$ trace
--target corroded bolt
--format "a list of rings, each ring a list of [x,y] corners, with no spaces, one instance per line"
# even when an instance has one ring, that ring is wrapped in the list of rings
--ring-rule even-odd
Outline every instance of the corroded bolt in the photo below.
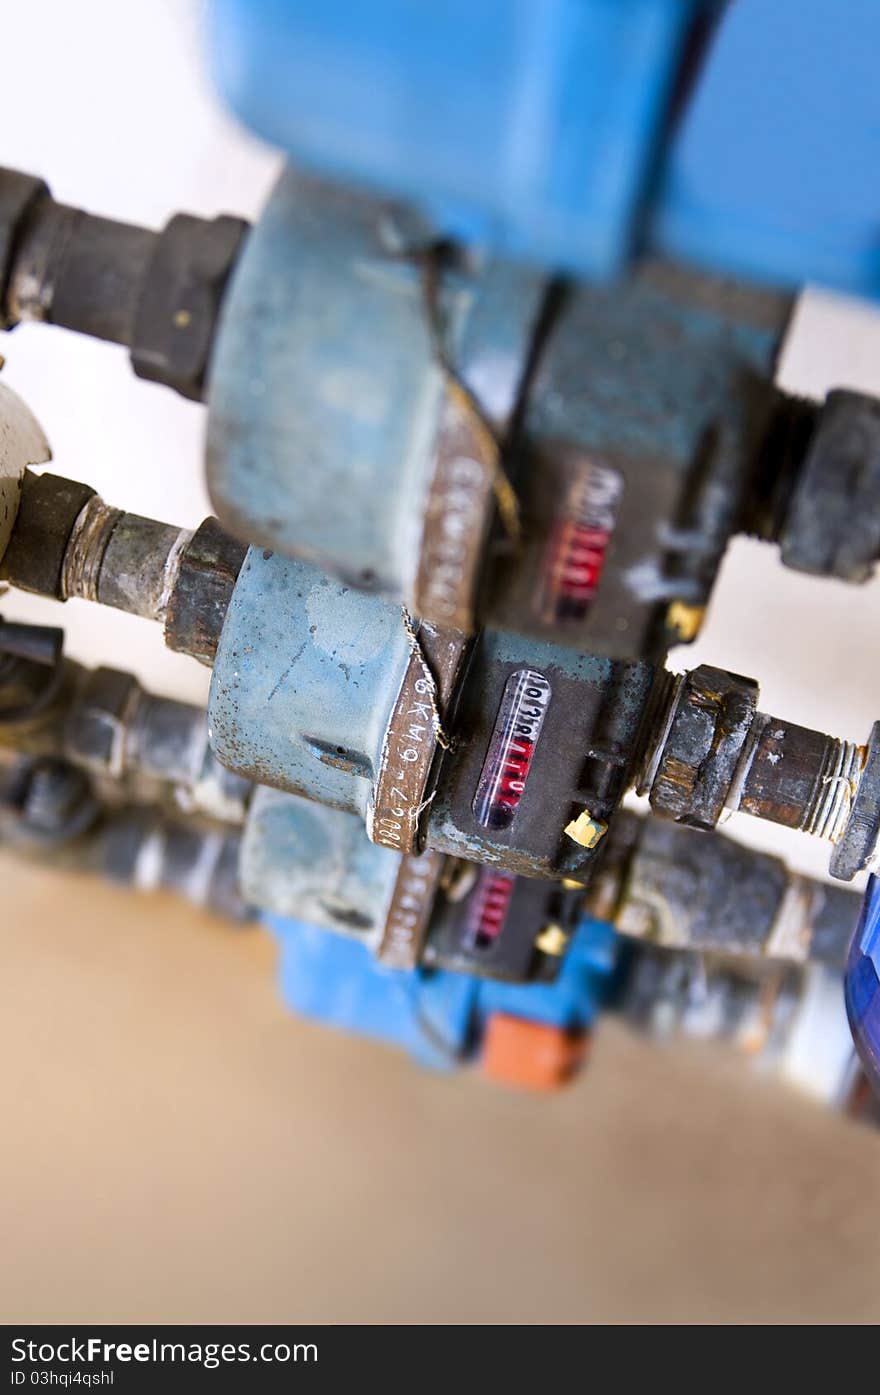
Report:
[[[675,678],[655,722],[642,763],[638,787],[658,814],[705,830],[716,826],[724,810],[741,811],[830,840],[835,845],[830,864],[832,874],[847,881],[873,861],[880,828],[880,724],[876,724],[864,747],[758,711],[759,687],[753,680],[706,665]]]
[[[194,532],[110,507],[92,489],[54,474],[24,472],[19,511],[5,555],[0,561],[0,578],[24,590],[64,600],[78,596],[162,623],[168,647],[212,664],[227,607],[247,550],[209,516]]]

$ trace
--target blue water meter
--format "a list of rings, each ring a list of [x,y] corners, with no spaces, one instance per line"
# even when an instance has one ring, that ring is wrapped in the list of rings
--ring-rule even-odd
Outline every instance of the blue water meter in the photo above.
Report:
[[[846,1006],[855,1043],[866,1072],[875,1090],[880,1092],[880,879],[873,874],[869,881],[859,922],[850,948],[845,977]]]

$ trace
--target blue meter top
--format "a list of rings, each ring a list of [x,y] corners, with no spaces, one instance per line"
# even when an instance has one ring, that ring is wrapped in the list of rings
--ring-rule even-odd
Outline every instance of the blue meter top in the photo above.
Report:
[[[849,953],[845,978],[845,991],[847,1011],[856,1046],[866,1072],[875,1090],[880,1092],[880,878],[873,874],[869,881],[859,921]]]

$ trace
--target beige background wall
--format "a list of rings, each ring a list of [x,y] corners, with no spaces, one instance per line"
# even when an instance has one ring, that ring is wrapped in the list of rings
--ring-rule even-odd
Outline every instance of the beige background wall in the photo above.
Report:
[[[260,935],[240,936],[161,899],[136,904],[116,892],[21,868],[3,857],[0,923],[0,1319],[299,1319],[880,1318],[880,1139],[824,1116],[808,1103],[757,1081],[722,1051],[650,1051],[610,1027],[601,1033],[590,1071],[568,1095],[548,1102],[506,1095],[472,1081],[427,1078],[392,1053],[289,1020],[274,996],[271,945]],[[196,7],[171,0],[31,1],[4,14],[5,77],[0,98],[0,163],[44,174],[60,199],[153,225],[178,208],[255,214],[273,177],[277,158],[245,138],[214,105],[198,62]],[[26,326],[3,342],[4,379],[28,399],[49,431],[58,471],[93,482],[110,502],[191,526],[208,510],[199,470],[202,410],[133,379],[121,350]],[[743,540],[731,549],[703,638],[680,662],[714,661],[760,678],[767,709],[861,740],[878,711],[880,581],[858,591],[785,573],[771,550]],[[880,315],[864,307],[812,294],[803,303],[782,366],[787,386],[812,393],[842,382],[880,391]],[[207,674],[163,649],[156,627],[75,601],[62,614],[76,656],[133,666],[157,688],[201,700]],[[818,874],[826,864],[825,847],[739,819],[736,836],[783,851],[795,865]],[[47,602],[4,597],[5,615],[59,617]]]

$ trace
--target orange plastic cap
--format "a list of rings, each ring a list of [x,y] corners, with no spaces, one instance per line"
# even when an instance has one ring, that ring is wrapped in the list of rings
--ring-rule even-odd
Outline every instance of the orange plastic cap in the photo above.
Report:
[[[587,1034],[569,1031],[559,1027],[496,1011],[487,1019],[481,1063],[482,1074],[495,1082],[526,1089],[542,1091],[556,1090],[568,1082],[580,1066],[586,1052]]]

